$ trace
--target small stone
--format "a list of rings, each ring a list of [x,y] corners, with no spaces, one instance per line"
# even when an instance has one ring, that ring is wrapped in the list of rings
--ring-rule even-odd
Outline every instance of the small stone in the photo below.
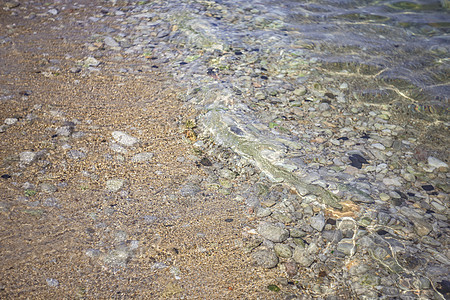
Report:
[[[72,150],[68,151],[68,156],[69,158],[77,160],[86,157],[86,154],[78,150]]]
[[[429,158],[428,156],[428,163],[430,167],[434,170],[434,169],[438,169],[443,168],[441,169],[446,169],[448,168],[448,164],[434,157],[430,156]]]
[[[322,231],[325,225],[325,219],[322,213],[319,213],[319,214],[315,216],[310,219],[310,225],[315,229],[320,232]]]
[[[274,252],[266,250],[263,250],[252,253],[252,257],[258,267],[259,266],[268,269],[276,267],[279,261],[278,257]]]
[[[297,263],[296,265],[295,261],[290,260],[284,264],[285,268],[285,270],[288,276],[291,277],[295,276],[297,274],[298,270]]]
[[[300,87],[298,88],[293,91],[294,95],[298,96],[302,96],[305,95],[307,91],[306,88],[302,87]]]
[[[272,209],[261,207],[256,210],[256,216],[259,218],[263,218],[268,216],[271,215],[272,211],[270,210]]]
[[[59,284],[58,280],[51,278],[47,278],[46,281],[47,285],[51,287],[57,287]]]
[[[273,242],[280,243],[286,240],[289,236],[289,231],[285,229],[270,223],[262,223],[258,228],[258,233],[265,238]]]
[[[267,97],[266,96],[263,92],[256,92],[255,94],[255,98],[259,100],[263,100]]]
[[[388,194],[384,193],[380,193],[379,196],[382,201],[387,201],[391,198],[390,197]]]
[[[277,256],[283,258],[289,258],[293,255],[292,250],[290,246],[284,244],[278,243],[274,245],[274,250]]]
[[[17,118],[6,118],[4,122],[6,125],[11,125],[15,124],[18,120]]]
[[[85,255],[91,258],[95,258],[100,256],[101,252],[99,250],[95,249],[89,249],[85,251]]]
[[[73,127],[69,126],[64,126],[62,127],[61,127],[56,130],[56,134],[60,136],[70,136],[73,130]]]
[[[121,179],[111,179],[106,182],[106,189],[109,191],[114,192],[118,192],[122,187],[123,189],[124,183],[125,185],[125,180]]]
[[[43,183],[39,185],[41,191],[45,193],[53,193],[57,191],[57,187],[55,185],[46,183]]]
[[[139,140],[136,138],[131,136],[124,132],[120,131],[116,131],[112,132],[112,134],[113,138],[120,144],[121,144],[125,146],[132,146],[138,142]]]
[[[121,249],[117,249],[111,251],[103,258],[104,262],[108,265],[120,267],[125,267],[128,262],[130,258],[130,254],[128,251]]]
[[[96,66],[100,65],[100,61],[99,61],[93,57],[89,57],[85,59],[84,64],[89,67],[98,67]]]
[[[56,9],[51,9],[47,12],[52,15],[57,15],[58,14],[58,10]]]
[[[120,145],[115,143],[113,143],[110,145],[110,149],[115,152],[119,153],[124,154],[128,153],[128,150]]]
[[[105,45],[109,46],[110,47],[118,47],[120,46],[118,42],[113,38],[108,36],[109,37],[105,37],[104,41]]]
[[[383,182],[385,185],[392,186],[390,185],[401,187],[399,186],[403,186],[402,185],[398,178],[383,178]]]
[[[410,173],[405,173],[404,175],[403,173],[403,177],[406,181],[410,182],[414,182],[416,179],[415,175]]]
[[[337,250],[345,254],[345,255],[349,255],[352,256],[356,251],[356,247],[353,243],[353,240],[348,238],[345,238],[340,241],[337,246]]]
[[[372,144],[371,146],[376,149],[381,150],[385,150],[385,146],[383,144],[379,143],[374,143],[376,144]]]
[[[415,231],[420,237],[425,236],[429,234],[432,230],[432,226],[425,220],[415,218],[411,218],[409,219],[413,222]]]
[[[37,154],[34,152],[29,151],[25,151],[19,154],[20,162],[27,164],[29,164],[33,162],[37,157]]]
[[[300,265],[304,267],[308,267],[311,266],[314,261],[314,259],[304,248],[300,247],[296,247],[293,254],[293,259]]]
[[[154,154],[150,152],[142,152],[144,153],[140,153],[133,156],[131,160],[136,163],[141,162],[147,162],[151,160],[153,158]]]
[[[329,104],[327,103],[320,103],[318,107],[319,111],[327,111],[331,108]]]
[[[446,211],[446,207],[435,201],[433,201],[432,203],[431,201],[431,206],[433,206],[438,212],[442,212]]]
[[[19,2],[13,1],[9,1],[5,3],[5,7],[6,9],[10,9],[18,7],[20,4]]]

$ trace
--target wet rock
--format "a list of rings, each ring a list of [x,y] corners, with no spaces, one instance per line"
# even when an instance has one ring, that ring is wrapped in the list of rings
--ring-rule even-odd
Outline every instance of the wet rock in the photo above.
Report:
[[[252,257],[257,266],[259,266],[268,269],[276,267],[279,261],[278,257],[274,252],[266,250],[261,250],[256,252],[252,253]]]
[[[112,250],[106,255],[103,258],[104,263],[110,266],[115,267],[125,267],[130,259],[131,259],[131,253],[128,251],[124,249],[114,249],[116,250]]]
[[[286,240],[289,236],[289,231],[285,229],[270,223],[262,223],[258,228],[258,233],[265,238],[271,241],[276,243],[280,243]]]
[[[433,229],[431,224],[430,224],[425,220],[412,217],[412,218],[409,219],[413,222],[415,232],[420,236],[425,236],[429,234],[432,230]]]
[[[336,249],[346,255],[353,256],[356,251],[356,245],[354,245],[354,243],[352,239],[351,239],[345,238],[347,239],[342,239],[338,244]]]
[[[325,225],[325,219],[323,214],[321,213],[319,213],[319,214],[315,216],[310,219],[310,223],[311,227],[312,227],[318,231],[322,231]]]
[[[111,133],[115,141],[120,144],[126,146],[132,146],[138,142],[139,140],[136,138],[124,132],[120,131],[115,131]]]
[[[307,267],[311,266],[314,261],[314,258],[310,255],[308,251],[301,247],[296,247],[293,253],[293,258],[299,265],[303,267]]]
[[[436,169],[440,169],[447,170],[448,168],[448,164],[434,157],[430,156],[429,158],[428,156],[428,164],[433,170]]]
[[[292,257],[292,250],[290,246],[284,244],[278,243],[274,245],[274,251],[277,256],[283,258],[288,258]]]

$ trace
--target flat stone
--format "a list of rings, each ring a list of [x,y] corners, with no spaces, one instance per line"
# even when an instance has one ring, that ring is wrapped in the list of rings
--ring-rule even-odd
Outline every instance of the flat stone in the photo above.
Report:
[[[132,146],[138,142],[139,140],[136,138],[124,132],[120,131],[115,131],[111,133],[115,141],[122,145],[127,146]]]
[[[314,259],[304,248],[300,247],[296,247],[293,254],[293,259],[300,265],[304,267],[308,267],[311,266],[314,261]]]
[[[371,145],[373,148],[380,150],[385,150],[385,146],[383,144],[379,143],[375,143]]]
[[[258,228],[258,233],[265,238],[273,242],[280,243],[286,240],[289,236],[289,231],[285,229],[275,225],[268,223],[262,223]]]
[[[274,252],[266,250],[263,250],[252,253],[252,257],[256,264],[257,265],[264,268],[268,269],[276,267],[279,261],[278,257]]]
[[[99,61],[93,57],[89,57],[85,59],[84,64],[89,67],[96,67],[100,65],[100,61]]]
[[[33,162],[37,157],[37,153],[29,151],[25,151],[19,154],[20,162],[22,163],[29,164]]]
[[[77,159],[81,159],[87,156],[86,155],[86,154],[78,150],[71,150],[69,151],[68,152],[68,156],[69,158],[77,160]]]
[[[154,154],[150,152],[142,152],[144,153],[140,153],[133,156],[131,160],[136,163],[139,162],[147,162],[151,160],[154,156]]]
[[[319,214],[315,216],[310,219],[310,223],[311,227],[312,227],[318,231],[322,231],[325,225],[325,219],[322,213],[319,213]]]
[[[383,178],[383,182],[385,185],[392,186],[392,185],[394,186],[398,186],[398,187],[402,186],[402,185],[398,178]]]
[[[288,258],[292,257],[293,251],[292,253],[292,249],[289,245],[278,243],[274,245],[274,249],[275,253],[278,257],[284,258]]]
[[[113,143],[110,145],[110,149],[115,152],[119,153],[124,154],[128,153],[128,150],[120,145],[115,143]]]
[[[73,130],[73,127],[69,126],[64,126],[62,127],[61,127],[56,130],[56,134],[60,136],[70,136]]]
[[[427,222],[426,220],[414,218],[411,218],[411,222],[412,221],[414,225],[414,229],[417,234],[422,237],[428,235],[432,230],[432,225]]]
[[[300,87],[298,88],[293,91],[294,95],[298,96],[302,96],[305,95],[307,91],[306,88],[302,87]]]
[[[340,241],[337,246],[337,250],[347,255],[348,255],[352,256],[356,251],[356,247],[353,243],[353,240],[351,239],[345,238]]]
[[[113,38],[108,36],[109,37],[105,37],[104,40],[105,45],[109,46],[110,47],[119,47],[119,43]]]
[[[17,118],[6,118],[4,121],[5,124],[7,125],[11,125],[15,124],[18,120]]]
[[[430,167],[434,169],[443,168],[447,169],[448,168],[448,164],[434,157],[430,156],[429,158],[428,156],[428,163]]]
[[[53,193],[57,191],[57,187],[55,185],[46,183],[43,183],[39,185],[41,191],[47,193]]]
[[[115,192],[119,191],[124,186],[125,182],[125,180],[121,179],[111,179],[106,182],[106,188],[108,191]]]

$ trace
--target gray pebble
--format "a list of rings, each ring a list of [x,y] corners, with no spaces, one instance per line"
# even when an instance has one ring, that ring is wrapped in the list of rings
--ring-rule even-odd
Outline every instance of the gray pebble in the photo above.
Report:
[[[115,131],[111,133],[115,141],[122,145],[127,146],[132,146],[138,142],[139,140],[136,138],[124,132],[120,131]]]
[[[325,225],[325,219],[322,213],[319,213],[319,214],[315,216],[310,219],[310,223],[311,227],[312,227],[318,231],[322,231]]]
[[[252,257],[258,267],[259,266],[268,269],[276,267],[279,261],[278,257],[274,252],[266,250],[263,250],[252,253]]]
[[[258,228],[258,233],[265,238],[273,242],[279,243],[285,241],[289,236],[289,231],[285,229],[270,223],[262,223]]]

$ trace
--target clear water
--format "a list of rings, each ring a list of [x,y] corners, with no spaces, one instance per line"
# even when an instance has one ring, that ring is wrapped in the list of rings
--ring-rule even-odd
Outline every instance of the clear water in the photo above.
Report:
[[[449,83],[450,13],[448,1],[394,1],[319,0],[315,1],[283,0],[267,0],[239,1],[233,0],[218,0],[213,1],[189,1],[167,4],[167,11],[181,27],[189,28],[190,34],[187,44],[193,47],[215,49],[222,51],[234,51],[236,55],[209,59],[206,66],[220,70],[233,70],[235,78],[249,73],[242,65],[246,64],[261,74],[268,74],[269,80],[298,85],[317,75],[348,83],[352,96],[363,102],[390,104],[401,110],[433,119],[448,120],[450,87]],[[240,90],[238,82],[221,77],[222,85]],[[229,67],[238,64],[243,68]],[[191,70],[196,65],[191,63]]]

